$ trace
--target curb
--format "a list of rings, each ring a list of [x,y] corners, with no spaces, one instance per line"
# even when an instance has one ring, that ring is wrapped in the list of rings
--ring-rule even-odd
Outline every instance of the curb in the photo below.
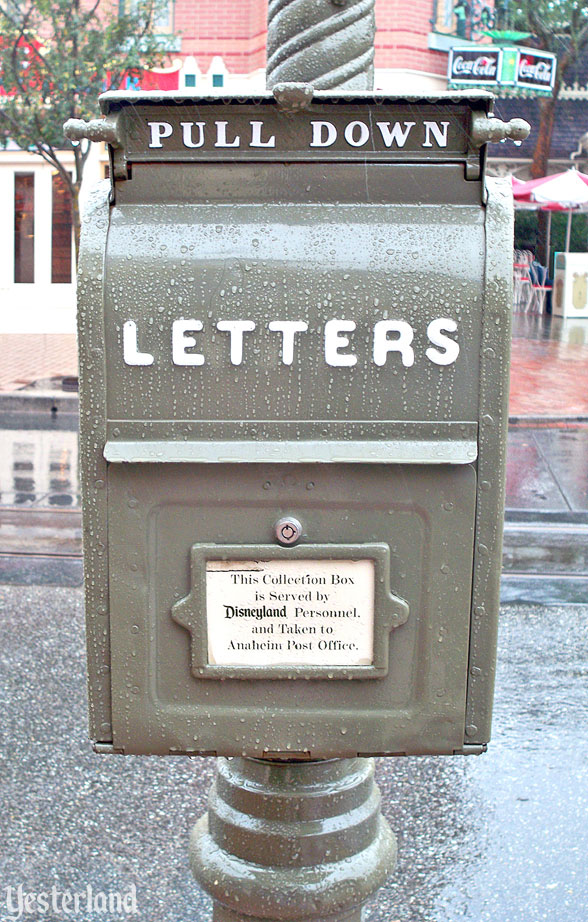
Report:
[[[49,392],[36,393],[32,392],[8,392],[0,394],[0,412],[36,412],[78,414],[79,408],[79,401],[77,393]]]
[[[513,415],[509,416],[509,426],[536,428],[555,426],[579,426],[588,423],[588,416],[579,414],[573,415],[554,415],[536,416],[530,415],[526,416],[520,415]]]

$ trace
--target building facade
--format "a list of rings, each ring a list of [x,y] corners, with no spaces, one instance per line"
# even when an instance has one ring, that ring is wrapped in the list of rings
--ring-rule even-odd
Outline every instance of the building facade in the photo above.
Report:
[[[179,37],[180,43],[168,69],[157,76],[161,89],[208,91],[216,90],[237,91],[264,89],[267,6],[267,0],[201,0],[197,3],[186,0],[176,0],[169,4],[166,22],[170,34]],[[446,89],[448,51],[457,39],[463,45],[484,39],[482,25],[491,21],[494,14],[494,0],[461,4],[455,0],[376,0],[375,87],[388,92],[420,92]]]

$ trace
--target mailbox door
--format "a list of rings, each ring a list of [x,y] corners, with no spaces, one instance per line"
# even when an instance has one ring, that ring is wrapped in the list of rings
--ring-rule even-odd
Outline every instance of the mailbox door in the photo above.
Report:
[[[321,465],[131,464],[112,464],[109,476],[111,581],[113,712],[114,746],[127,752],[214,752],[255,756],[279,752],[310,759],[375,752],[453,752],[463,745],[476,484],[475,470],[469,465]],[[347,579],[349,554],[356,560],[371,560],[374,543],[385,552],[376,559],[376,580],[389,582],[391,593],[408,604],[408,619],[394,628],[375,619],[375,630],[383,631],[384,654],[377,672],[366,665],[353,668],[353,653],[333,654],[332,646],[370,632],[361,611],[373,605],[374,587],[350,584],[343,602],[331,580]],[[244,559],[278,562],[271,582],[239,586],[233,597],[243,606],[280,612],[287,600],[288,617],[239,618],[228,605],[223,624],[206,617],[207,562]],[[247,651],[240,665],[218,666],[208,675],[191,646],[194,627],[213,632],[230,664],[231,640],[244,639]],[[285,514],[293,514],[303,523],[304,539],[296,548],[279,548],[274,539],[273,524]],[[191,631],[174,619],[174,605],[195,593]],[[298,560],[302,573],[324,574],[303,583],[287,584],[287,560]]]

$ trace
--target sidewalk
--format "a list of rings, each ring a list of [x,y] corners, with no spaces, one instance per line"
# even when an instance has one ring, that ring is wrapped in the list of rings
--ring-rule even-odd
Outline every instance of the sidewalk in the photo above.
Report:
[[[515,418],[524,417],[546,417],[550,419],[561,417],[588,417],[588,320],[570,321],[565,322],[558,318],[521,315],[515,315],[513,323],[511,362],[510,416]]]

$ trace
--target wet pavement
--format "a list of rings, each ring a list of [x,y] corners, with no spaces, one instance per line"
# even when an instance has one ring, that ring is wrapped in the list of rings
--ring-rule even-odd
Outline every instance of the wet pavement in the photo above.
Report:
[[[77,429],[63,428],[50,418],[37,418],[37,422],[24,414],[4,416],[0,413],[0,503],[4,506],[24,507],[38,509],[50,508],[57,509],[79,507]],[[43,428],[39,428],[39,423],[44,423]]]
[[[75,415],[61,410],[53,414],[50,408],[40,412],[18,411],[0,412],[0,581],[29,584],[80,585],[82,580],[81,547],[81,520],[78,471],[77,407]]]
[[[394,875],[367,908],[367,922],[585,922],[588,899],[588,607],[505,606],[501,614],[494,736],[488,753],[480,757],[405,758],[378,760],[378,778],[383,796],[383,809],[399,840],[399,863]],[[26,892],[60,889],[127,892],[131,883],[137,886],[137,918],[162,922],[210,922],[210,903],[195,886],[187,865],[187,836],[194,821],[203,812],[215,762],[211,759],[94,756],[86,737],[82,596],[80,589],[11,586],[0,589],[3,618],[0,624],[0,682],[4,690],[3,719],[0,725],[0,763],[4,808],[0,814],[0,921],[8,922],[5,887],[23,885]],[[52,918],[51,922],[71,917],[76,922],[115,922],[124,916],[93,913]]]
[[[549,518],[561,521],[588,521],[588,424],[578,424],[572,427],[554,425],[549,427],[511,426],[508,437],[507,452],[507,495],[506,506],[510,519],[527,513],[534,518]]]
[[[510,416],[516,418],[588,418],[588,320],[565,320],[547,315],[514,315],[511,363]]]

